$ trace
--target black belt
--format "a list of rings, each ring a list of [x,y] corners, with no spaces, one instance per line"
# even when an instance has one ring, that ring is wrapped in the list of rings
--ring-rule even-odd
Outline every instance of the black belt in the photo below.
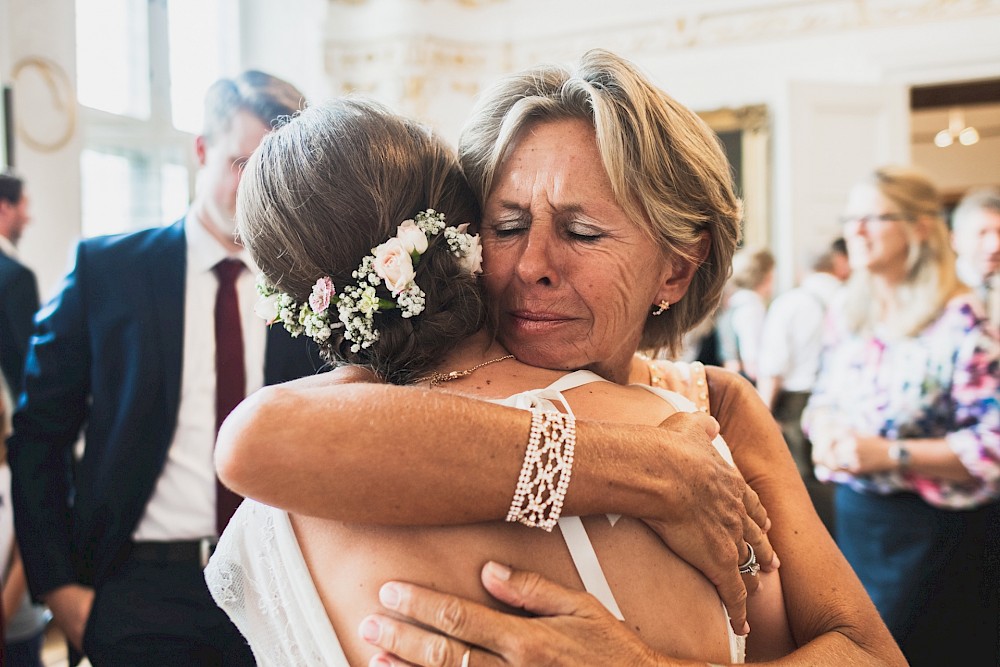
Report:
[[[133,542],[129,550],[128,560],[164,564],[179,564],[194,565],[204,568],[215,549],[218,539],[205,537],[197,540],[183,541],[153,541]]]

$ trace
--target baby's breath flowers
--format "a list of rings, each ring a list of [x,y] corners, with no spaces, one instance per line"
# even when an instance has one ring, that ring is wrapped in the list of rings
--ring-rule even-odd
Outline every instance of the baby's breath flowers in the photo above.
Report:
[[[378,312],[399,309],[403,319],[419,315],[425,309],[426,293],[415,283],[415,269],[428,247],[431,238],[443,232],[450,252],[461,261],[461,266],[473,275],[481,273],[482,255],[479,236],[467,233],[468,224],[447,228],[444,214],[428,209],[399,224],[396,236],[379,245],[363,258],[352,276],[357,282],[347,286],[338,294],[329,275],[318,278],[307,301],[299,304],[289,295],[278,290],[261,278],[256,285],[261,298],[254,311],[270,324],[279,320],[294,338],[304,333],[321,345],[330,339],[334,329],[344,328],[344,339],[352,342],[350,349],[353,354],[370,347],[380,339],[375,317]],[[379,297],[377,290],[383,285],[393,298]],[[338,312],[337,321],[330,321],[330,309],[335,304]]]

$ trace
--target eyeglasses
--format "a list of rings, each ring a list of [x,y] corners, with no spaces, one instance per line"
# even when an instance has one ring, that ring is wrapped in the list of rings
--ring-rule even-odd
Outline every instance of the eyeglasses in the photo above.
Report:
[[[839,221],[842,225],[853,225],[864,224],[897,222],[911,219],[911,216],[898,213],[886,213],[882,214],[872,214],[860,216],[858,215],[848,215],[840,216]]]

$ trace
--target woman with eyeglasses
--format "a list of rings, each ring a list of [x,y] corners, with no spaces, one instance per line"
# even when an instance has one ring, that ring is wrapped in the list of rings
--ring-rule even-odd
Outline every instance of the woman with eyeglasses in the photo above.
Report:
[[[950,665],[959,654],[968,665],[1000,665],[998,604],[1000,536],[1000,345],[986,327],[982,307],[958,278],[938,191],[924,177],[903,168],[879,168],[851,189],[843,224],[853,273],[840,299],[831,307],[822,370],[802,421],[813,443],[817,478],[837,484],[835,499],[837,540],[912,665]]]

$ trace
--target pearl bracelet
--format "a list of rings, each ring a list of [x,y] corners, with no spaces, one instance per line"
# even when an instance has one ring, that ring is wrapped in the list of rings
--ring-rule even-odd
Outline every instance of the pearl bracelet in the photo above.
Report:
[[[513,499],[506,518],[506,522],[518,522],[530,527],[539,527],[550,532],[555,526],[561,513],[565,496],[571,477],[575,443],[575,420],[572,416],[557,412],[545,412],[532,410],[532,419],[528,442]]]

